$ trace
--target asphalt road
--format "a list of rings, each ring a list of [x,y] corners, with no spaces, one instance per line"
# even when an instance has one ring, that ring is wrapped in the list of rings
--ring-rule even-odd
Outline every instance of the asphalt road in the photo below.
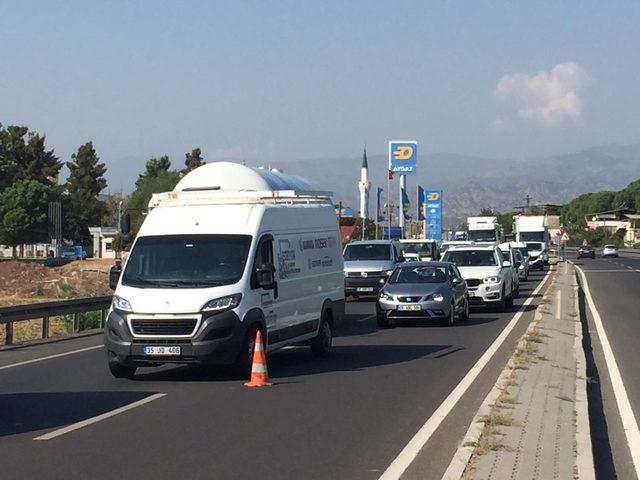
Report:
[[[348,303],[348,316],[336,339],[329,359],[315,360],[305,346],[285,349],[267,357],[274,387],[249,390],[223,370],[166,367],[144,370],[133,381],[113,378],[108,373],[101,347],[6,369],[3,365],[99,345],[102,337],[96,336],[0,353],[0,479],[82,478],[101,479],[139,478],[242,479],[250,478],[377,479],[505,327],[519,306],[538,284],[544,273],[534,273],[510,313],[474,312],[470,320],[453,326],[411,325],[381,331],[375,325],[372,302]],[[494,382],[532,316],[538,298],[528,308],[505,343],[435,433],[403,478],[440,479],[474,414]],[[155,393],[165,393],[164,397],[47,441],[35,441],[36,437],[144,399]]]
[[[590,291],[615,357],[636,421],[640,420],[640,352],[638,345],[640,340],[640,255],[623,254],[618,258],[603,258],[599,255],[595,260],[587,259],[574,260],[586,276]],[[587,316],[592,346],[597,379],[590,393],[590,402],[595,403],[597,396],[601,396],[601,412],[594,411],[594,405],[591,413],[595,440],[594,451],[596,463],[600,470],[600,478],[635,478],[626,440],[620,419],[600,342],[591,316],[587,309]]]

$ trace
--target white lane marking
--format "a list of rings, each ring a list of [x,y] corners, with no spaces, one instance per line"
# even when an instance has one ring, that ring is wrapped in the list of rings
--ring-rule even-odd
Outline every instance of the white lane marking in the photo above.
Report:
[[[452,391],[417,432],[380,477],[380,480],[395,480],[401,477],[436,430],[459,401],[510,334],[527,307],[533,300],[536,294],[543,288],[553,269],[550,269],[538,286],[526,300],[507,325],[486,351],[467,373],[457,386]]]
[[[561,292],[559,288],[556,293],[556,319],[560,320],[561,316]]]
[[[640,430],[636,420],[614,355],[600,316],[590,292],[586,277],[581,268],[576,266],[582,278],[583,289],[599,337],[613,389],[617,405],[634,466],[637,478],[640,479]]]
[[[630,271],[629,270],[621,269],[602,269],[596,270],[590,269],[586,269],[583,271],[590,273],[618,273],[622,272],[626,273]],[[627,267],[630,268],[632,267]]]
[[[165,393],[157,393],[138,401],[132,403],[116,409],[93,417],[67,426],[62,428],[34,438],[33,440],[40,441],[49,440],[98,422],[135,408],[168,395]]]
[[[103,348],[103,345],[95,345],[97,346],[88,347],[71,351],[61,353],[38,358],[24,361],[2,366],[0,366],[0,370],[2,370],[35,363],[43,361],[62,357],[75,354],[93,350]]]

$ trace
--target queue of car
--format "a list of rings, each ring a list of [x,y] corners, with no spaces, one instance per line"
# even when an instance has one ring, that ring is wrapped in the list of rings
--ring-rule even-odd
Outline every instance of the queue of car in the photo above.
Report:
[[[513,301],[519,294],[520,282],[528,280],[530,266],[528,246],[524,243],[512,242],[500,244],[478,244],[472,241],[442,242],[439,249],[437,242],[419,239],[397,241],[386,240],[354,241],[344,247],[345,283],[345,293],[348,299],[368,298],[376,301],[376,317],[379,327],[387,327],[394,321],[431,320],[443,321],[450,324],[468,317],[471,306],[485,306],[502,311],[513,305]],[[543,256],[538,252],[539,261],[543,263]]]

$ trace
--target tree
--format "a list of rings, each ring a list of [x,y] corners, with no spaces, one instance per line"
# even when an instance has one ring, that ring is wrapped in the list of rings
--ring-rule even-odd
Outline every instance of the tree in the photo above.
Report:
[[[479,216],[485,216],[490,217],[498,215],[490,208],[483,208],[480,212]]]
[[[159,193],[173,190],[173,189],[180,179],[180,172],[170,169],[171,165],[167,155],[159,158],[154,157],[148,160],[145,165],[145,171],[141,174],[136,182],[136,190],[131,194],[124,210],[130,213],[131,217],[131,226],[133,233],[137,232],[141,225],[143,220],[143,215],[147,210],[149,202],[153,193]]]
[[[366,240],[376,239],[376,223],[370,219],[366,219],[365,223],[364,238]],[[362,231],[363,223],[362,219],[357,219],[355,223],[355,228],[348,241],[354,241],[362,239]]]
[[[48,202],[53,201],[57,195],[54,188],[33,180],[19,180],[0,193],[0,244],[8,245],[13,247],[13,255],[16,256],[16,245],[39,242],[48,240],[48,222],[47,218],[48,208]]]
[[[171,163],[167,155],[165,155],[158,158],[156,157],[151,157],[145,164],[145,171],[139,175],[139,177],[136,183],[136,187],[138,187],[140,182],[148,178],[156,178],[160,176],[165,172],[169,171],[171,167]]]
[[[185,168],[180,172],[184,175],[197,168],[207,163],[203,160],[200,147],[192,149],[191,153],[185,153]]]
[[[0,124],[0,192],[15,182],[21,180],[34,180],[46,185],[52,186],[57,184],[57,178],[62,164],[54,154],[54,150],[45,150],[45,137],[33,132],[29,132],[27,127],[17,126],[9,126],[3,129]]]
[[[78,152],[72,155],[72,161],[65,163],[71,172],[66,183],[66,194],[64,198],[64,215],[65,237],[87,244],[90,240],[88,227],[100,225],[102,219],[106,212],[106,205],[98,199],[98,195],[108,184],[103,176],[107,170],[104,163],[99,163],[99,158],[91,141],[79,147]]]

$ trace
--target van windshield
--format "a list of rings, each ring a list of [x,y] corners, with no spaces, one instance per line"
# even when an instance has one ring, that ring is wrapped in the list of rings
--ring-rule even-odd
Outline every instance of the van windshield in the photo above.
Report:
[[[528,251],[540,251],[544,248],[542,248],[542,243],[534,242],[526,242],[526,244]]]
[[[243,235],[168,235],[140,237],[136,242],[126,266],[122,279],[123,285],[138,287],[165,288],[203,288],[237,283],[242,276],[247,260],[251,240],[251,236]]]
[[[391,258],[390,244],[351,244],[346,247],[344,254],[344,261],[384,261],[392,259]]]

